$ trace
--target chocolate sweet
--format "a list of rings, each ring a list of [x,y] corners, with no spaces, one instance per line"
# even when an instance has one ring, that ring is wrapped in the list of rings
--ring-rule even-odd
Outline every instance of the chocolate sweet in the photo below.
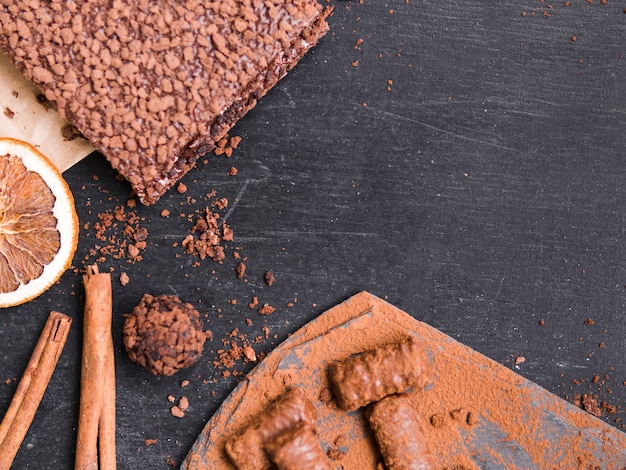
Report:
[[[319,440],[313,428],[305,422],[301,422],[286,430],[276,437],[265,444],[265,448],[273,462],[279,470],[334,470],[332,463],[323,449]]]
[[[144,367],[153,374],[169,376],[196,363],[201,356],[206,337],[199,313],[191,304],[182,302],[177,296],[163,294],[155,297],[149,294],[145,294],[140,302],[126,318],[123,330],[124,343],[130,359]]]
[[[434,373],[430,362],[423,345],[412,336],[405,340],[377,348],[329,365],[329,375],[333,386],[333,390],[338,406],[344,410],[351,411],[395,393],[402,393],[411,388],[420,389],[432,382]]]
[[[430,452],[422,429],[420,417],[411,402],[407,395],[390,395],[370,405],[366,411],[366,416],[382,456],[387,470],[428,470],[436,468],[433,457]]]
[[[240,470],[265,470],[271,468],[272,464],[264,450],[265,444],[300,422],[307,423],[312,429],[316,429],[317,423],[317,413],[314,406],[304,393],[296,388],[292,388],[276,399],[261,416],[256,416],[253,421],[240,433],[230,438],[226,443],[226,452],[233,464]]]
[[[71,0],[60,2],[42,2],[34,0],[3,0],[0,4],[0,49],[41,90],[62,116],[75,126],[110,162],[115,169],[128,180],[143,203],[152,204],[193,167],[198,158],[215,147],[233,125],[267,93],[328,30],[326,19],[331,9],[323,10],[317,0],[222,0],[218,2],[147,0],[128,2],[120,0]]]

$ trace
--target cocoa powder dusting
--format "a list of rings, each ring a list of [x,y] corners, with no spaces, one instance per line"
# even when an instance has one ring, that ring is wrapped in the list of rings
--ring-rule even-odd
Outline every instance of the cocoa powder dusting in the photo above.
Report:
[[[266,357],[260,367],[247,376],[209,423],[187,457],[188,469],[202,462],[213,468],[232,468],[221,452],[227,436],[239,431],[255,415],[262,412],[264,403],[282,394],[287,387],[299,387],[313,400],[319,416],[319,436],[329,457],[344,469],[384,468],[366,425],[362,409],[348,414],[336,407],[326,371],[330,363],[402,338],[410,331],[423,343],[431,359],[435,374],[432,385],[409,393],[410,401],[420,417],[425,437],[439,469],[478,469],[488,462],[491,466],[516,469],[536,465],[542,468],[549,461],[553,469],[592,468],[599,464],[598,455],[606,455],[604,446],[616,445],[617,433],[595,441],[578,430],[604,436],[608,426],[522,378],[511,370],[483,356],[367,293],[361,293],[327,312],[296,333]],[[546,424],[544,412],[570,423],[571,432],[555,433]],[[506,454],[512,446],[518,446],[529,461],[518,463]],[[555,449],[568,449],[554,459]],[[493,425],[502,433],[493,439]],[[209,445],[205,439],[209,435],[214,436]]]

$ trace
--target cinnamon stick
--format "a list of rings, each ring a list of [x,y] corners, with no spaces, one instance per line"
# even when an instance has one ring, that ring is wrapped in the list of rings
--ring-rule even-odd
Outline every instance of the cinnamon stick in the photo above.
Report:
[[[86,295],[84,317],[79,418],[77,436],[75,470],[89,470],[93,469],[112,470],[116,469],[115,442],[115,379],[114,356],[111,327],[112,319],[112,304],[111,279],[109,273],[99,273],[97,265],[89,266],[83,280]]]
[[[50,314],[33,352],[7,411],[0,425],[0,470],[5,470],[9,469],[32,422],[55,368],[67,339],[72,321],[70,317],[58,312],[50,312]]]

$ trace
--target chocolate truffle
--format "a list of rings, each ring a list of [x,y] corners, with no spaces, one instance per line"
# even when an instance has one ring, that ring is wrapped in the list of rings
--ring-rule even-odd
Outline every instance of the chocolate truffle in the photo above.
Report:
[[[126,318],[123,333],[125,346],[131,360],[143,366],[154,375],[161,375],[170,376],[182,369],[193,365],[200,358],[206,338],[203,328],[203,324],[199,314],[191,304],[182,302],[178,297],[171,295],[160,295],[155,297],[146,293],[140,302]]]

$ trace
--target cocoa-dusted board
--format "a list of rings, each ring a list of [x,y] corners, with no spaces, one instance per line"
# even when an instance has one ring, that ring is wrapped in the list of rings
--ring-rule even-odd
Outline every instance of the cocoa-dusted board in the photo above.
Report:
[[[38,90],[15,68],[6,55],[0,52],[0,137],[9,137],[27,142],[36,147],[53,162],[62,173],[94,151],[92,145],[84,138],[76,138],[68,141],[63,137],[62,130],[68,123],[53,109],[44,105],[37,100]]]
[[[346,470],[375,469],[379,457],[365,425],[362,409],[346,414],[325,398],[324,391],[328,390],[327,365],[362,350],[395,340],[410,334],[423,341],[435,368],[435,380],[424,390],[411,392],[413,402],[424,418],[423,427],[435,458],[442,468],[464,467],[485,469],[596,468],[622,468],[626,461],[626,435],[519,375],[367,292],[361,292],[322,314],[299,330],[279,346],[251,371],[214,414],[194,444],[181,468],[185,470],[234,468],[224,453],[224,443],[289,387],[301,387],[316,405],[319,417],[319,436],[324,448],[341,457],[334,462]]]

